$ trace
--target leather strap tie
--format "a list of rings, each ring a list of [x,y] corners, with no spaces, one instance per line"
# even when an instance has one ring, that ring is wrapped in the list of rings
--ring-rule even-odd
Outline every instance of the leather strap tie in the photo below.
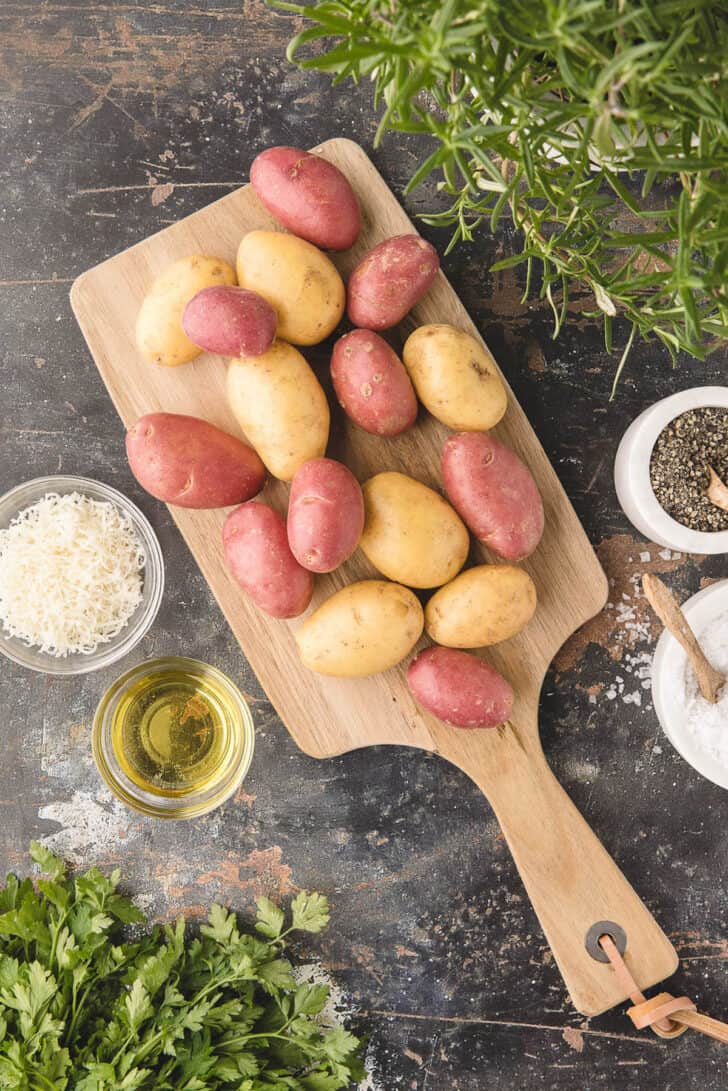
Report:
[[[665,991],[647,1000],[640,989],[611,937],[606,933],[599,938],[598,943],[606,955],[622,987],[632,1001],[633,1006],[626,1011],[637,1030],[648,1027],[659,1036],[666,1039],[678,1037],[691,1028],[728,1045],[728,1024],[697,1012],[695,1004],[687,997],[674,997]]]

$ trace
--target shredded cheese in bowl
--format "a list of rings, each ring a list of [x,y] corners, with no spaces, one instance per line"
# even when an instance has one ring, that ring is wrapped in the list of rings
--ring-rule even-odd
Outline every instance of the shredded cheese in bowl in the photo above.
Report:
[[[111,502],[95,500],[76,491],[63,495],[49,493],[17,515],[7,527],[0,530],[0,623],[6,633],[53,657],[93,653],[96,648],[114,639],[127,624],[142,600],[145,552],[128,515]]]

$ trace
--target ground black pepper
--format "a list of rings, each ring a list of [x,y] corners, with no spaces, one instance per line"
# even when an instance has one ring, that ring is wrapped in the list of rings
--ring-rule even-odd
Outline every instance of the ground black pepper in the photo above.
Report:
[[[652,454],[650,468],[651,483],[658,502],[674,519],[689,528],[701,532],[728,531],[728,514],[710,502],[705,495],[709,482],[708,466],[712,466],[722,481],[728,484],[728,409],[716,407],[704,407],[685,412],[668,424],[657,439]]]

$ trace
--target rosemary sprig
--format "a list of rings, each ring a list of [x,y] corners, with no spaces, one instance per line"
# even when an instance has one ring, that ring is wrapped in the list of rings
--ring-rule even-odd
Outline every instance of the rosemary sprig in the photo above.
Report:
[[[383,110],[376,141],[389,130],[427,135],[434,146],[408,183],[408,192],[434,173],[450,206],[423,218],[429,223],[453,228],[450,247],[471,239],[480,224],[493,229],[508,212],[522,239],[521,251],[491,266],[494,271],[525,263],[528,295],[534,264],[540,268],[540,295],[552,306],[556,337],[567,315],[570,291],[587,287],[595,301],[588,314],[603,318],[606,347],[611,351],[614,319],[627,319],[627,351],[622,353],[618,374],[636,337],[659,339],[674,361],[680,349],[699,359],[728,340],[728,8],[707,0],[330,0],[307,5],[271,0],[275,7],[304,16],[309,24],[291,40],[287,57],[302,67],[329,72],[335,81],[370,79],[376,106]]]

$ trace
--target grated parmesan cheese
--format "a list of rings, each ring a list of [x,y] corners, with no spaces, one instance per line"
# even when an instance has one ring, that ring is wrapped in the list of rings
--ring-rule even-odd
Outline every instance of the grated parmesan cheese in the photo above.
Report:
[[[91,654],[99,645],[111,641],[126,625],[142,599],[142,572],[146,558],[129,517],[110,502],[97,501],[76,492],[64,495],[50,494],[19,513],[7,528],[0,530],[0,621],[6,633],[53,656],[62,658],[72,653]]]

